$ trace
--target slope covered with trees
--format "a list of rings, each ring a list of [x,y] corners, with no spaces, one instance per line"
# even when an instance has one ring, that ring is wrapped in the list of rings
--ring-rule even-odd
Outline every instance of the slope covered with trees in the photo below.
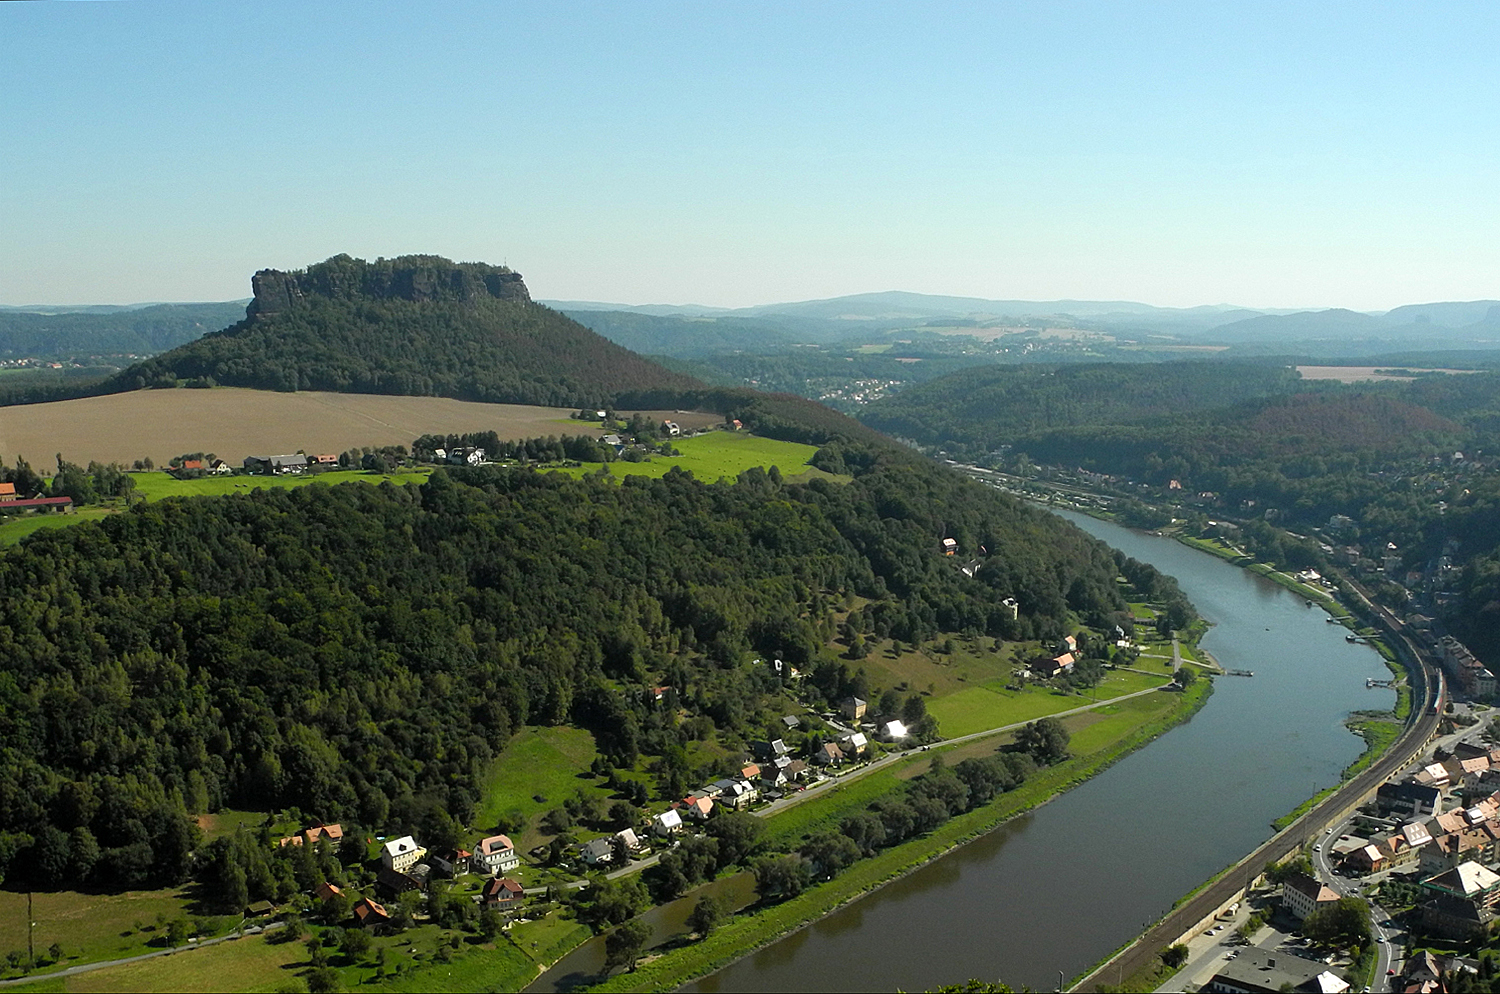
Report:
[[[466,400],[576,407],[603,403],[622,391],[658,388],[688,389],[701,385],[613,344],[561,314],[532,302],[519,276],[508,269],[420,256],[370,262],[339,256],[295,273],[261,271],[252,281],[256,295],[242,322],[122,371],[102,386],[101,393],[152,387],[230,385],[282,391],[305,390],[453,397]]]
[[[1104,624],[1124,609],[1114,578],[1121,566],[1107,548],[1061,521],[900,452],[847,440],[827,451],[855,475],[852,483],[791,485],[755,470],[733,484],[704,484],[676,471],[659,480],[578,479],[496,468],[438,472],[422,487],[345,485],[149,503],[99,522],[37,535],[0,558],[0,710],[0,871],[41,887],[80,882],[119,887],[182,879],[197,841],[190,815],[228,805],[268,808],[296,805],[309,815],[443,838],[473,815],[490,761],[523,724],[576,724],[591,729],[613,763],[652,755],[663,796],[680,796],[689,775],[684,743],[714,737],[735,752],[776,718],[762,707],[783,679],[750,656],[778,652],[831,699],[851,688],[850,670],[827,652],[838,604],[858,596],[871,629],[909,642],[964,628],[1007,638],[1057,637],[1073,616]],[[989,549],[989,567],[969,580],[938,549],[942,536]],[[647,689],[666,684],[696,717],[684,724]],[[1021,603],[1017,620],[1000,603],[1011,595]]]

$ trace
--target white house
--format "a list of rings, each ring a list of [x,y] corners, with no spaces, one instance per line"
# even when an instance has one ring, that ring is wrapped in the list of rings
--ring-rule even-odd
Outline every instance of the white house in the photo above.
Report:
[[[895,741],[906,738],[909,733],[904,723],[898,720],[891,720],[881,726],[881,734],[883,738],[891,741]]]
[[[477,845],[470,864],[475,872],[494,874],[508,872],[519,866],[519,859],[512,842],[506,835],[498,835],[482,839]]]
[[[672,809],[654,817],[652,821],[654,831],[658,836],[668,837],[682,830],[683,824],[681,816],[676,809]]]
[[[398,873],[406,873],[427,854],[427,849],[417,843],[413,837],[409,835],[383,843],[381,859],[385,867]]]

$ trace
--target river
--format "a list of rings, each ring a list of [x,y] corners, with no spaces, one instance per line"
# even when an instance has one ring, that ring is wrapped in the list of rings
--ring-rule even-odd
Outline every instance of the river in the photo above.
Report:
[[[1326,615],[1272,582],[1184,545],[1069,512],[1060,512],[1084,530],[1174,577],[1212,627],[1201,644],[1227,668],[1252,670],[1254,678],[1219,677],[1213,697],[1194,718],[1054,801],[688,988],[697,991],[919,990],[976,977],[1049,991],[1132,939],[1186,893],[1270,837],[1270,823],[1321,789],[1336,784],[1342,770],[1360,754],[1364,744],[1341,723],[1352,710],[1390,708],[1394,691],[1365,689],[1365,678],[1390,676],[1374,649],[1344,642],[1345,628],[1324,623]]]

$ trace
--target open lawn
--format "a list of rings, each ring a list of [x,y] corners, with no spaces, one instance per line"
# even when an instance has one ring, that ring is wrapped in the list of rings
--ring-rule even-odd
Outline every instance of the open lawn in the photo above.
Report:
[[[151,500],[180,496],[209,496],[249,492],[256,489],[270,487],[291,488],[317,483],[332,485],[354,481],[376,484],[389,482],[400,485],[425,482],[431,472],[427,468],[382,474],[358,470],[341,470],[315,474],[288,476],[229,476],[179,480],[164,472],[130,473],[136,484],[136,492]]]
[[[692,474],[701,481],[712,482],[724,477],[734,479],[740,473],[753,467],[778,467],[785,479],[809,474],[834,480],[838,478],[809,467],[807,463],[818,449],[814,446],[759,437],[747,433],[722,431],[674,440],[672,444],[682,455],[673,457],[653,456],[649,462],[636,463],[617,461],[607,464],[608,472],[617,477],[636,475],[662,477],[675,466]],[[575,477],[598,472],[600,463],[559,470]]]
[[[495,761],[474,825],[477,830],[488,831],[502,819],[517,816],[526,820],[528,828],[516,842],[523,851],[540,841],[534,828],[540,816],[555,808],[579,791],[601,797],[609,797],[612,793],[604,783],[587,772],[598,753],[592,735],[583,729],[567,727],[529,727],[514,737]]]
[[[541,919],[513,925],[508,932],[514,945],[530,958],[540,963],[553,963],[567,951],[579,945],[593,934],[589,928],[558,913],[553,913]]]
[[[24,514],[0,519],[0,547],[14,545],[27,536],[43,529],[66,527],[88,520],[97,520],[116,512],[111,508],[87,507],[71,513]]]
[[[939,652],[931,642],[915,648],[903,642],[901,654],[895,654],[893,642],[868,638],[866,658],[851,662],[852,668],[863,668],[867,672],[872,688],[882,689],[902,686],[941,697],[993,680],[1007,681],[1011,672],[1011,662],[1021,647],[1007,642],[997,652],[993,647],[996,641],[984,636],[971,643],[956,635],[952,638],[954,649],[952,653]],[[842,653],[846,647],[840,640],[830,647]],[[935,644],[941,646],[946,637],[940,637]],[[845,620],[843,615],[836,617],[837,623]]]
[[[308,953],[301,943],[270,943],[257,935],[200,949],[185,949],[168,956],[98,970],[66,978],[64,990],[71,992],[164,992],[221,990],[226,991],[273,991],[296,981],[308,965]]]
[[[138,955],[154,948],[148,944],[159,937],[157,917],[174,918],[186,915],[190,901],[180,888],[154,891],[134,891],[104,896],[71,891],[37,892],[33,895],[34,946],[40,958],[55,942],[63,948],[65,966]],[[26,894],[0,890],[0,955],[27,948]],[[3,976],[13,976],[15,972],[4,967]]]
[[[1039,686],[1031,686],[1019,691],[1006,689],[1005,681],[993,681],[929,700],[928,712],[938,719],[942,735],[950,738],[1047,716],[1087,704],[1095,695],[1062,694]],[[1128,671],[1110,671],[1097,689],[1098,699],[1106,699],[1164,684],[1168,680]]]

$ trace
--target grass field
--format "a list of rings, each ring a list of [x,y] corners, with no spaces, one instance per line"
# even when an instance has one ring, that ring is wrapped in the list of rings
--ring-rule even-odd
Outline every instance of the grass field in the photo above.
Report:
[[[527,820],[528,830],[515,840],[523,850],[540,841],[534,830],[538,818],[578,792],[601,797],[611,796],[609,788],[587,772],[598,753],[592,735],[585,730],[568,727],[530,727],[515,736],[494,763],[490,780],[485,785],[484,796],[475,818],[475,829],[486,830],[514,813]]]
[[[653,456],[650,462],[636,463],[617,461],[608,464],[608,472],[617,477],[637,475],[661,477],[675,466],[693,474],[699,481],[712,482],[725,477],[733,479],[740,473],[753,467],[777,466],[784,477],[819,476],[830,479],[836,478],[806,465],[818,448],[814,446],[763,438],[745,433],[725,432],[708,433],[675,441],[673,445],[682,455],[673,457]],[[577,477],[598,472],[599,463],[559,470]]]
[[[259,937],[249,937],[195,950],[183,950],[168,956],[106,968],[66,978],[63,989],[70,992],[160,992],[220,990],[231,991],[276,990],[297,980],[297,976],[308,964],[308,953],[300,943],[270,943]]]
[[[950,695],[937,697],[928,702],[928,712],[938,719],[944,737],[955,737],[1042,717],[1086,705],[1093,695],[1062,694],[1033,685],[1019,691],[1006,689],[1005,682],[998,680],[960,690]],[[1167,683],[1165,675],[1159,678],[1128,671],[1111,671],[1097,689],[1097,697],[1104,700]]]
[[[10,519],[0,519],[0,547],[15,545],[27,536],[44,529],[67,527],[88,520],[97,520],[116,512],[111,508],[88,507],[66,514],[32,514],[20,516]]]
[[[132,473],[137,492],[149,500],[180,496],[212,496],[236,493],[245,493],[262,488],[291,488],[317,483],[332,485],[354,481],[376,484],[390,482],[399,485],[424,482],[431,473],[427,468],[382,474],[358,470],[343,470],[296,476],[229,476],[179,480],[163,472]]]
[[[136,891],[110,895],[97,895],[69,891],[33,894],[32,917],[36,924],[33,940],[39,957],[55,943],[62,946],[66,966],[136,955],[150,951],[149,943],[158,936],[157,917],[175,918],[186,914],[189,902],[185,892],[175,889],[152,891]],[[27,948],[27,894],[0,890],[0,955]],[[3,976],[15,975],[5,966]]]

